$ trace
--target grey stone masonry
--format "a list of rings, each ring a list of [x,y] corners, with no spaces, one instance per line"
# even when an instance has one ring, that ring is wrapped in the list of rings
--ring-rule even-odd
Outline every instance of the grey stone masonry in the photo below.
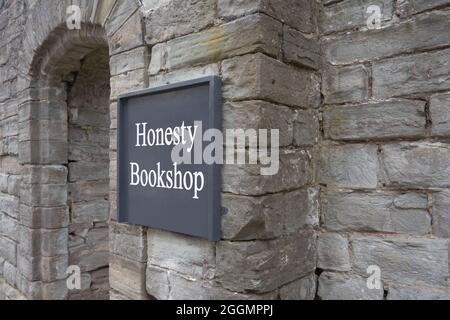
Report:
[[[8,299],[325,299],[450,299],[449,276],[450,200],[450,0],[126,0],[75,1],[69,0],[0,0],[0,299]],[[117,135],[118,129],[117,96],[122,93],[212,75],[222,78],[223,129],[278,129],[280,134],[279,169],[274,176],[261,176],[262,163],[222,166],[221,205],[221,241],[211,242],[175,233],[117,222]],[[80,5],[82,30],[67,29],[67,6]],[[68,266],[80,266],[82,288],[75,290],[67,287]],[[371,290],[368,285],[373,267],[380,270],[380,286]],[[249,147],[238,155],[254,155],[257,150]],[[380,26],[372,24],[378,8]]]

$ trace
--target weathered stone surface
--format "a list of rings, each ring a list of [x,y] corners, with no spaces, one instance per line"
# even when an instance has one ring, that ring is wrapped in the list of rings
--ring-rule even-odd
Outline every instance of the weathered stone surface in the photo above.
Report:
[[[153,44],[184,35],[199,31],[204,28],[213,24],[215,16],[215,10],[216,4],[215,0],[199,0],[188,2],[184,0],[174,0],[170,1],[165,1],[157,3],[148,1],[144,2],[144,8],[148,10],[148,14],[145,18],[146,36],[146,43]]]
[[[109,279],[111,288],[128,297],[129,299],[144,300],[148,299],[145,287],[145,279],[146,277],[145,272],[146,264],[131,260],[112,254],[109,256],[110,266],[110,275]]]
[[[351,274],[337,273],[325,272],[320,275],[319,282],[318,293],[319,299],[326,300],[383,300],[383,289],[368,289],[367,284],[365,279],[356,275]]]
[[[88,202],[77,202],[72,204],[72,218],[74,222],[96,222],[105,221],[108,219],[109,209],[109,202],[106,200],[95,200]]]
[[[21,273],[27,280],[32,281],[36,281],[41,280],[47,282],[53,282],[51,281],[66,279],[67,275],[66,271],[68,267],[68,256],[66,255],[50,257],[33,257],[23,253],[22,254],[19,250],[17,258],[17,266]]]
[[[327,192],[323,197],[323,201],[322,205],[324,224],[327,229],[337,231],[372,231],[394,233],[405,233],[417,235],[425,235],[431,232],[431,217],[427,211],[428,201],[426,194],[412,193],[385,193],[335,192]]]
[[[385,28],[368,32],[351,33],[342,37],[327,39],[324,44],[324,50],[327,61],[333,64],[347,64],[368,61],[398,54],[404,52],[411,52],[415,50],[440,46],[450,41],[450,34],[447,32],[448,28],[448,11],[437,11],[432,13],[419,16],[415,19],[411,20]],[[366,45],[370,42],[370,46]]]
[[[363,276],[367,275],[367,268],[372,265],[380,266],[381,272],[382,281],[393,281],[402,284],[419,286],[424,285],[439,287],[446,287],[449,274],[448,240],[420,239],[401,239],[389,238],[383,239],[372,237],[355,236],[351,238],[351,246],[353,249],[353,270]]]
[[[314,146],[318,142],[320,133],[320,129],[319,116],[315,111],[311,110],[296,110],[294,124],[293,132],[294,138],[294,146]]]
[[[294,29],[285,26],[283,29],[283,48],[284,58],[288,63],[292,63],[300,66],[315,69],[317,69],[319,65],[320,59],[318,40],[311,36],[306,36],[300,32]]]
[[[312,18],[313,7],[311,2],[307,0],[267,0],[257,1],[235,0],[218,0],[218,10],[219,16],[229,19],[257,12],[263,12],[303,32],[310,33],[313,27]]]
[[[16,218],[18,217],[18,212],[19,198],[17,197],[11,196],[7,194],[0,193],[0,210],[2,211],[11,217]]]
[[[377,145],[369,145],[353,144],[355,145],[333,146],[323,146],[319,163],[318,179],[320,183],[330,186],[357,188],[376,188],[378,181],[378,170],[379,166],[377,156]]]
[[[448,144],[442,143],[416,142],[418,143],[403,143],[386,145],[382,147],[384,169],[387,184],[391,186],[432,187],[450,187],[450,167],[447,165],[450,160],[450,148]]]
[[[315,300],[317,281],[315,273],[311,275],[304,277],[280,288],[280,300]]]
[[[405,286],[393,284],[389,284],[389,288],[387,298],[389,300],[450,300],[450,292],[447,290],[437,290],[433,288],[429,288]]]
[[[447,137],[450,136],[450,94],[444,94],[432,96],[430,103],[430,111],[432,123],[431,131],[433,136]]]
[[[258,99],[271,101],[290,106],[316,107],[319,103],[319,86],[317,77],[311,72],[305,70],[301,70],[284,64],[263,54],[258,53],[253,55],[247,55],[227,60],[222,63],[223,95],[225,99],[237,100],[248,99]]]
[[[19,142],[19,162],[22,164],[62,164],[67,163],[67,143],[62,141],[52,141],[41,140],[37,141],[25,141]]]
[[[16,250],[17,246],[15,242],[10,239],[3,236],[0,236],[0,256],[4,258],[4,259],[12,264],[16,265]]]
[[[318,241],[318,268],[325,270],[344,271],[350,271],[351,269],[349,253],[349,246],[348,239],[338,234],[324,233],[319,236]]]
[[[109,240],[110,252],[120,256],[140,262],[147,262],[147,250],[146,231],[143,227],[139,226],[134,226],[112,222],[110,222],[110,236]]]
[[[104,180],[96,181],[86,181],[80,180],[82,181],[77,181],[73,183],[70,183],[68,188],[70,195],[71,200],[75,202],[80,201],[88,201],[98,199],[103,199],[107,195],[109,190],[108,182]]]
[[[317,189],[300,190],[281,194],[271,195],[257,198],[227,194],[223,194],[222,199],[222,206],[226,209],[226,213],[222,218],[222,235],[223,239],[240,240],[265,239],[272,239],[280,236],[294,233],[305,227],[312,226],[317,226],[319,221],[318,212],[318,194]]]
[[[280,23],[264,15],[256,14],[233,21],[229,23],[212,28],[202,32],[175,39],[167,42],[164,49],[165,65],[164,69],[177,69],[183,67],[191,67],[216,62],[220,60],[255,52],[263,52],[273,56],[277,55],[281,47],[279,35],[282,33],[282,27]]]
[[[135,91],[142,88],[145,84],[146,74],[146,69],[137,69],[132,71],[131,71],[111,77],[111,98],[116,99],[119,94],[126,93],[130,91]]]
[[[143,46],[115,55],[110,58],[110,70],[111,76],[113,76],[131,71],[133,70],[145,68],[145,59],[147,54],[147,47]]]
[[[19,211],[20,223],[25,226],[31,228],[55,229],[64,228],[68,226],[69,220],[69,210],[67,206],[55,207],[32,207],[25,205],[20,205]]]
[[[144,45],[143,26],[142,27],[141,17],[139,12],[135,12],[120,28],[117,32],[113,34],[109,40],[110,53],[111,55],[116,54],[136,48]]]
[[[378,103],[374,103],[352,106],[332,106],[326,109],[324,113],[324,119],[325,135],[330,138],[336,140],[362,140],[413,137],[423,137],[425,134],[425,102],[406,100],[395,100]]]
[[[269,166],[263,166],[260,164],[247,164],[243,165],[227,164],[223,166],[223,180],[222,191],[235,194],[248,195],[263,195],[268,193],[272,193],[301,188],[311,181],[312,171],[310,160],[310,155],[306,150],[292,149],[281,149],[279,157],[279,171],[274,175],[261,175],[261,168],[269,168]],[[253,149],[249,152],[255,152]],[[274,171],[277,168],[273,167]]]
[[[64,228],[52,230],[40,229],[31,229],[23,226],[19,226],[18,249],[24,255],[32,257],[40,256],[51,257],[59,255],[67,255],[68,234],[68,230]]]
[[[69,164],[69,181],[74,182],[74,181],[85,180],[83,181],[90,180],[103,180],[108,178],[109,176],[108,166],[101,165],[97,163],[93,163],[83,162],[73,162]]]
[[[279,130],[280,146],[287,146],[292,144],[293,138],[294,123],[293,122],[296,113],[290,108],[262,101],[244,101],[240,102],[229,102],[224,104],[223,109],[223,123],[222,127],[224,130],[231,129],[241,129],[246,130],[251,129],[258,130],[262,129],[271,130]]]
[[[423,93],[448,89],[450,86],[450,79],[447,74],[450,74],[450,64],[446,63],[450,60],[450,49],[445,50],[435,51],[428,53],[422,53],[409,56],[403,56],[374,63],[373,68],[373,95],[377,99]]]
[[[59,184],[22,184],[22,188],[20,192],[20,198],[22,203],[29,206],[62,206],[66,205],[67,199],[67,185]]]
[[[245,300],[258,300],[262,299],[267,300],[272,299],[276,299],[276,292],[258,295],[256,294],[246,294],[234,292],[231,292],[208,280],[199,280],[191,277],[187,278],[180,275],[174,272],[170,272],[164,269],[151,266],[147,269],[146,276],[147,291],[149,295],[159,300]]]
[[[371,5],[375,5],[380,7],[382,15],[382,23],[392,19],[393,13],[393,7],[392,0],[346,0],[344,1],[338,2],[329,6],[324,7],[320,16],[320,27],[325,33],[329,33],[346,30],[354,30],[359,27],[366,27],[367,21],[372,13],[367,13],[367,8]],[[327,2],[335,2],[333,0]]]
[[[441,191],[443,192],[433,193],[433,207],[432,211],[433,219],[433,231],[436,236],[446,238],[450,238],[450,191]]]
[[[399,0],[397,3],[397,10],[402,17],[408,16],[427,10],[431,9],[450,4],[450,0],[435,0],[431,1],[427,0]]]
[[[183,235],[177,235],[165,231],[161,231],[154,229],[149,229],[147,233],[148,255],[148,264],[159,266],[163,268],[173,270],[191,277],[202,279],[210,279],[214,277],[215,269],[215,244],[205,240]]]
[[[360,102],[365,100],[368,98],[369,76],[369,72],[365,66],[361,65],[354,65],[356,66],[338,67],[327,66],[324,70],[322,85],[322,89],[326,105],[327,104],[354,102]]]
[[[13,239],[17,236],[18,226],[18,221],[15,219],[0,211],[0,235],[3,236],[10,237],[8,238]]]
[[[295,235],[275,240],[248,242],[227,242],[225,241],[218,243],[216,250],[217,261],[216,270],[216,278],[224,287],[236,292],[244,292],[249,290],[260,293],[269,292],[275,289],[282,284],[290,282],[307,274],[312,272],[315,268],[316,261],[315,257],[316,245],[314,232],[310,231],[304,231]]]
[[[52,166],[25,166],[25,170],[23,180],[24,184],[63,184],[67,182],[67,173],[68,171],[66,166],[60,166],[54,165]]]
[[[149,83],[150,88],[192,79],[213,75],[220,76],[219,68],[219,64],[210,64],[205,66],[201,66],[189,68],[184,68],[170,71],[166,73],[160,73],[156,75],[152,75],[160,71],[159,69],[153,70],[152,68],[152,64],[150,64],[149,71],[150,76]]]

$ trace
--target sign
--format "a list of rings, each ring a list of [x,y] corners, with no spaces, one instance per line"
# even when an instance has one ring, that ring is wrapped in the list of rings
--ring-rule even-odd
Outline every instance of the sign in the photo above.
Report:
[[[188,154],[194,153],[194,142],[202,137],[202,132],[211,129],[220,129],[221,115],[221,83],[218,77],[212,76],[204,78],[126,94],[119,96],[118,101],[118,217],[120,222],[162,229],[204,238],[214,241],[220,240],[220,219],[221,215],[220,196],[220,168],[218,164],[173,161],[173,148],[182,146]]]

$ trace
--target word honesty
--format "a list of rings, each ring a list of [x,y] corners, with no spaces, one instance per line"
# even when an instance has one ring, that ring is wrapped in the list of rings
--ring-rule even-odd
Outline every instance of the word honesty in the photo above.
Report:
[[[151,128],[147,130],[147,123],[136,123],[136,142],[137,140],[136,147],[168,146],[175,146],[181,144],[190,146],[186,149],[190,152],[194,144],[194,140],[199,126],[186,126],[184,121],[180,126],[171,128],[171,127],[165,129],[161,128],[153,129]]]

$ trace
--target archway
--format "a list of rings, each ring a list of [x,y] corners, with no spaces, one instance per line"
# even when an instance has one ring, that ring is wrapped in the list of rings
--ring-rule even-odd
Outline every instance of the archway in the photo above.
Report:
[[[20,243],[19,247],[23,252],[20,268],[27,280],[38,284],[36,292],[27,287],[36,298],[71,299],[109,299],[109,252],[108,248],[109,194],[109,120],[110,93],[109,50],[103,30],[94,26],[84,26],[81,31],[71,31],[62,26],[45,42],[36,56],[41,58],[34,62],[31,74],[35,97],[22,107],[23,120],[20,125],[19,157],[26,171],[23,187],[26,191],[20,199],[22,210],[30,213],[31,220],[29,228],[23,228],[22,233],[28,235]],[[81,270],[81,288],[67,286],[66,279],[68,266],[75,266],[74,276]]]

